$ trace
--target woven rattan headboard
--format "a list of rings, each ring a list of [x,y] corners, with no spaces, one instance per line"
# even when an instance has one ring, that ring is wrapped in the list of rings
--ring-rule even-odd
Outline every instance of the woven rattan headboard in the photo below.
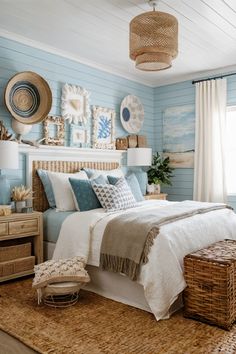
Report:
[[[92,161],[88,162],[70,161],[38,161],[32,161],[32,189],[34,193],[33,206],[34,210],[39,211],[46,211],[49,207],[44,190],[42,183],[37,173],[37,169],[42,169],[57,172],[72,173],[77,172],[84,167],[97,169],[104,170],[109,170],[117,168],[120,165],[116,162],[96,162]]]

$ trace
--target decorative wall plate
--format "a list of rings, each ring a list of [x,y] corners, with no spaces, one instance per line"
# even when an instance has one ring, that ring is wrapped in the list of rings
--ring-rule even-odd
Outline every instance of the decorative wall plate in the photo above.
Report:
[[[141,102],[138,97],[131,95],[127,95],[123,100],[121,104],[120,115],[121,122],[124,129],[128,132],[132,134],[137,134],[140,130],[142,127],[144,119],[144,110]]]
[[[61,106],[61,112],[64,119],[70,123],[74,123],[76,124],[80,123],[86,125],[89,117],[90,117],[89,96],[90,94],[83,88],[79,86],[73,85],[65,84],[62,89]]]
[[[14,118],[18,121],[25,124],[35,124],[40,122],[45,119],[50,111],[52,103],[52,94],[50,88],[48,84],[42,77],[35,73],[28,71],[24,71],[26,72],[21,72],[12,77],[7,84],[4,97],[6,106],[9,111]]]

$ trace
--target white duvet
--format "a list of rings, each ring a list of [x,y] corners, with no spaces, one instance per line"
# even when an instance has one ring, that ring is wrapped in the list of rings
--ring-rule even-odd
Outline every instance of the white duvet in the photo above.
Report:
[[[232,211],[228,209],[219,210],[197,215],[162,226],[159,234],[156,238],[149,254],[149,259],[148,263],[142,266],[138,282],[143,286],[146,299],[151,309],[157,320],[169,317],[169,308],[186,286],[183,274],[183,258],[187,254],[207,246],[217,241],[227,238],[236,239],[236,214]],[[53,256],[54,259],[67,258],[78,256],[83,256],[89,265],[99,266],[100,249],[103,233],[108,221],[120,214],[125,213],[125,211],[121,211],[114,213],[105,213],[103,209],[97,209],[85,212],[77,212],[69,216],[63,223]],[[161,208],[172,202],[164,201],[151,200],[139,203],[139,206],[133,209],[139,211],[143,208],[153,208],[154,205]]]

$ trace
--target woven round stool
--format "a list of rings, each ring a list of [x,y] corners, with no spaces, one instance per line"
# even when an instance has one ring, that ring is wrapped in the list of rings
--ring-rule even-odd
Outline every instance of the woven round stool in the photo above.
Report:
[[[82,285],[82,283],[76,282],[60,282],[62,283],[58,283],[48,284],[42,291],[42,302],[47,305],[53,307],[57,307],[62,308],[71,306],[77,303],[78,299],[78,294],[80,289]]]

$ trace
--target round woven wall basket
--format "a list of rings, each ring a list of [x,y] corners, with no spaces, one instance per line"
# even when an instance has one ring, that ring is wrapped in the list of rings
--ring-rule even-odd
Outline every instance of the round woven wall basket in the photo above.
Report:
[[[14,118],[18,121],[25,124],[35,124],[40,122],[46,118],[51,108],[52,104],[52,95],[51,90],[48,84],[42,77],[35,73],[30,71],[26,71],[17,74],[10,79],[6,87],[4,97],[6,106],[9,111]]]

